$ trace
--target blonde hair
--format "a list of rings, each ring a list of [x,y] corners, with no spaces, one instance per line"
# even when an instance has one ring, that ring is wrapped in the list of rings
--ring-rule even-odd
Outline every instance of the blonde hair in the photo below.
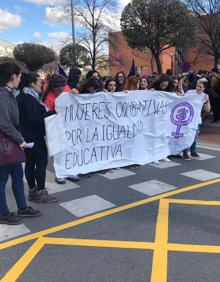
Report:
[[[207,83],[208,83],[208,80],[206,78],[202,78],[200,79],[199,79],[197,83],[204,83],[202,84]]]

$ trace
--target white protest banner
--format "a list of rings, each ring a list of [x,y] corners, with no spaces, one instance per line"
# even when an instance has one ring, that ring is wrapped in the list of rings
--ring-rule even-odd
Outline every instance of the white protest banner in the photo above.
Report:
[[[110,168],[121,167],[133,164],[138,164],[142,165],[165,158],[169,155],[177,154],[183,150],[190,147],[194,140],[203,104],[203,99],[198,95],[191,95],[184,97],[180,97],[173,93],[157,91],[130,91],[127,93],[121,92],[112,94],[103,92],[92,94],[72,95],[64,93],[56,99],[56,106],[61,114],[68,141],[68,145],[65,150],[55,156],[55,160],[54,164],[57,177],[67,177],[72,175],[83,174],[94,171],[98,171]]]

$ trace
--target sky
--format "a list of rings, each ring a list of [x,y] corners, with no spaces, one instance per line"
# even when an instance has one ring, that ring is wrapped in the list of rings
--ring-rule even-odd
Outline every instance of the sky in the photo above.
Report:
[[[46,45],[53,46],[54,44],[61,45],[71,40],[71,24],[64,12],[62,6],[62,2],[66,0],[0,0],[0,39],[4,39],[15,43],[28,42],[40,43]],[[127,4],[128,0],[119,0],[120,9]]]

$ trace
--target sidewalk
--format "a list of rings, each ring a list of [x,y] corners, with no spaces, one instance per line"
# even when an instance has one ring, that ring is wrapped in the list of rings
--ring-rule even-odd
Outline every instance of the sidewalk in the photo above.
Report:
[[[199,136],[199,144],[201,145],[205,145],[217,148],[220,148],[220,123],[209,124],[205,123],[202,128],[201,132]]]

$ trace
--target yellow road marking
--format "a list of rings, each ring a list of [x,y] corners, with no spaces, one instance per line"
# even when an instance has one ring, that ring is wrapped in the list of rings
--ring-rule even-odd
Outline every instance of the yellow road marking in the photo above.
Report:
[[[161,200],[160,201],[158,213],[156,229],[155,243],[156,247],[154,251],[153,258],[152,267],[151,282],[166,282],[167,280],[167,246],[166,248],[168,241],[168,231],[169,203],[165,201]]]
[[[94,247],[115,248],[132,249],[153,250],[154,252],[152,266],[151,282],[167,282],[168,255],[168,251],[185,252],[215,253],[220,253],[220,246],[202,245],[168,243],[169,215],[169,205],[171,204],[212,205],[220,206],[220,202],[214,201],[191,200],[181,199],[161,199],[159,205],[156,230],[155,242],[142,242],[122,241],[100,240],[85,239],[65,238],[60,238],[40,237],[26,252],[3,278],[0,282],[15,282],[25,270],[30,263],[43,247],[45,245],[58,245],[71,246]],[[183,188],[182,190],[187,188]]]
[[[177,244],[169,243],[168,242],[167,247],[169,251],[185,252],[189,252],[206,253],[220,253],[220,246],[210,245],[200,245],[182,244]]]
[[[134,249],[144,249],[149,250],[149,249],[153,250],[155,244],[150,242],[142,242],[122,241],[101,240],[80,239],[68,238],[51,238],[45,237],[47,238],[44,238],[46,244],[61,245],[81,246],[86,247],[98,247],[113,248]]]
[[[205,205],[214,206],[218,206],[220,205],[220,201],[213,201],[209,200],[211,201],[199,200],[195,200],[179,199],[164,199],[164,201],[166,201],[172,204],[176,204],[191,205]]]
[[[206,186],[218,183],[220,182],[220,178],[208,181],[178,189],[155,196],[142,200],[128,204],[115,208],[102,212],[77,220],[72,221],[68,223],[63,224],[47,229],[34,233],[15,239],[0,244],[0,250],[3,249],[19,244],[50,234],[53,233],[82,224],[84,223],[93,221],[113,214],[130,209],[136,207],[149,203],[159,200],[163,198],[173,196],[182,193],[186,192]]]
[[[35,242],[26,252],[17,262],[10,270],[2,279],[1,282],[15,282],[24,271],[26,268],[43,247],[45,243],[43,242],[45,241],[40,238],[39,239],[35,241]]]

